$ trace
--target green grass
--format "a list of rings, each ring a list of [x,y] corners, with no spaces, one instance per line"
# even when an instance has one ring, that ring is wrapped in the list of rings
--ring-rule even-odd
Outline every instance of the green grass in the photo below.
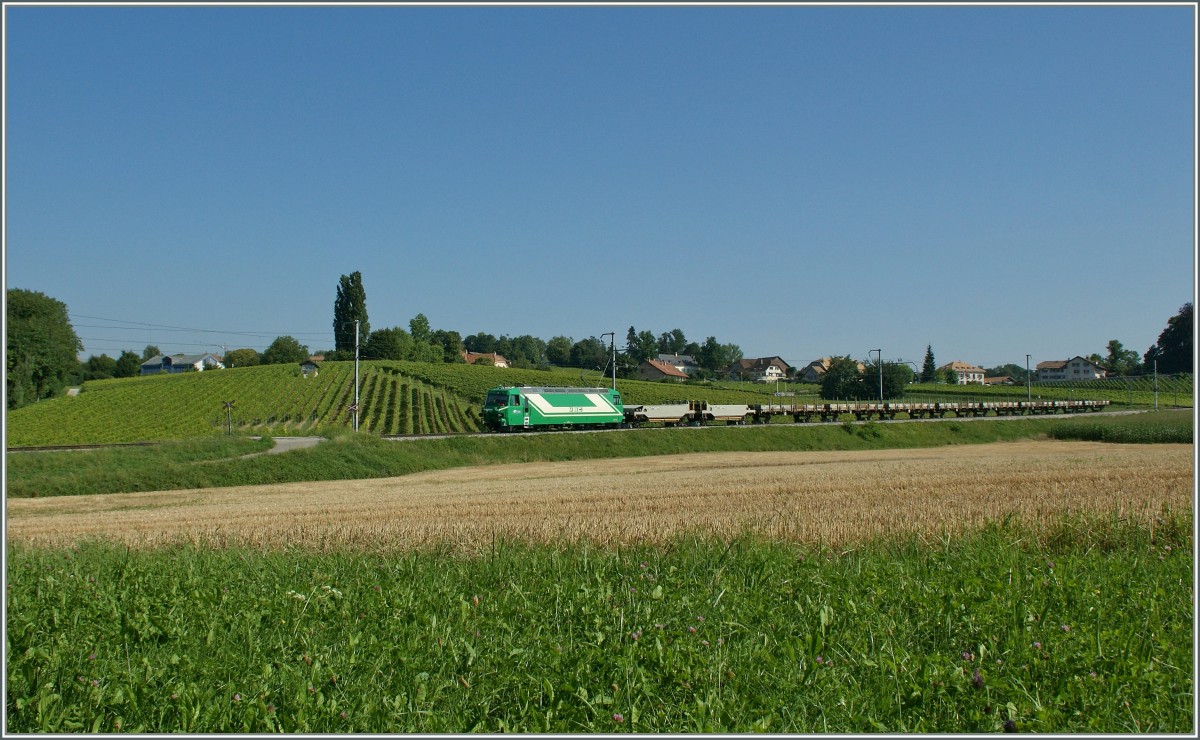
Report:
[[[1190,412],[1151,412],[1143,414],[1120,416],[1089,416],[1062,420],[1047,433],[1057,439],[1071,439],[1120,443],[1181,443],[1188,444],[1193,442],[1193,432]]]
[[[483,542],[473,557],[435,550],[387,555],[175,549],[140,553],[97,544],[56,551],[8,548],[6,727],[9,732],[556,732],[932,732],[956,734],[1001,731],[1007,721],[1028,732],[1194,733],[1192,522],[1165,513],[1153,528],[1115,520],[1076,521],[1037,531],[998,524],[956,540],[879,542],[847,552],[742,539],[729,542],[682,539],[667,547],[606,550],[584,544],[545,547]]]
[[[314,448],[246,459],[239,457],[267,443],[231,443],[220,437],[144,448],[124,448],[62,453],[9,453],[7,457],[7,488],[10,498],[162,490],[322,480],[343,480],[395,476],[430,470],[499,463],[593,459],[725,451],[840,450],[925,447],[988,442],[1046,436],[1061,439],[1098,439],[1133,442],[1192,442],[1192,416],[1182,411],[1139,415],[1072,419],[1047,417],[917,423],[800,425],[694,429],[652,429],[615,432],[469,436],[433,440],[385,441],[371,435],[341,432]]]

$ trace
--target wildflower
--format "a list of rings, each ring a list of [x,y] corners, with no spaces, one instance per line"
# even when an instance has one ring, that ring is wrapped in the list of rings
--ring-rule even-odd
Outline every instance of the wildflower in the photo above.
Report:
[[[99,687],[100,683],[98,679],[93,679],[90,684],[94,687]]]
[[[815,662],[819,665],[821,665],[825,663],[823,656],[818,655],[815,660]]]
[[[694,626],[689,626],[688,629],[689,633],[696,633],[697,631],[696,627]]]
[[[1040,650],[1042,647],[1042,643],[1039,641],[1035,641],[1033,644],[1034,649],[1036,649]]]
[[[88,659],[91,661],[95,661],[97,657],[95,653],[91,653],[93,654],[90,654]]]
[[[348,718],[347,714],[344,710],[339,713],[340,718],[344,720]]]
[[[170,698],[173,700],[177,700],[178,698],[178,694],[176,693],[172,693]]]
[[[624,719],[623,715],[619,713],[614,713],[612,716],[614,722],[619,723],[623,723]]]
[[[964,650],[961,654],[961,658],[966,661],[974,661],[974,654]]]
[[[640,638],[642,634],[641,630],[636,630],[638,631],[635,631],[630,635],[632,639],[636,641]]]
[[[703,640],[702,639],[701,644],[706,647],[710,645],[709,641],[705,640]]]
[[[234,697],[234,701],[236,702],[240,702],[241,698],[239,693],[235,693]]]
[[[705,617],[699,614],[696,618],[697,623],[698,622],[703,622],[705,621]]]
[[[641,564],[640,562],[640,567],[642,570],[646,570],[648,568],[648,564],[644,562],[642,562]]]
[[[269,704],[268,703],[267,710],[268,714],[274,714],[275,710],[273,703]]]
[[[1064,632],[1069,632],[1070,630],[1070,626],[1066,624],[1062,624],[1064,625],[1061,625],[1061,630]]]
[[[979,671],[977,667],[973,673],[972,682],[973,686],[977,689],[983,687],[984,680]]]
[[[656,629],[661,630],[665,629],[665,625],[662,623],[657,623],[654,625]]]

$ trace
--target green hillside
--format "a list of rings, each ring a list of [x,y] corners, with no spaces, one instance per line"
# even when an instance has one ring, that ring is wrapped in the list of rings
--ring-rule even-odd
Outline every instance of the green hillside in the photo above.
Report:
[[[354,362],[323,363],[317,377],[304,378],[297,365],[278,365],[86,382],[78,396],[46,400],[8,413],[7,436],[9,447],[158,441],[220,435],[226,433],[226,401],[234,403],[228,418],[234,434],[278,436],[320,435],[352,426]],[[375,435],[458,433],[480,431],[479,411],[487,389],[501,385],[558,386],[608,386],[612,381],[596,371],[573,369],[525,370],[478,366],[382,361],[360,363],[360,431]],[[679,384],[618,379],[617,386],[627,404],[649,404],[704,399],[712,403],[818,403],[817,386],[809,384],[780,385],[794,396],[776,397],[774,384],[720,382]],[[1025,387],[914,386],[909,387],[906,400],[992,400],[1025,398]],[[1053,398],[1107,398],[1117,404],[1153,405],[1153,393],[1147,389],[1042,387],[1034,387],[1035,394]],[[1160,404],[1167,405],[1176,395],[1181,406],[1192,404],[1191,376],[1182,377],[1179,390],[1160,383]]]
[[[278,365],[86,382],[78,396],[50,399],[8,413],[7,438],[9,447],[154,441],[221,435],[227,430],[226,401],[234,401],[228,420],[235,434],[282,436],[315,435],[352,426],[354,362],[325,362],[316,377],[303,378],[298,366]],[[577,369],[523,370],[478,366],[379,361],[360,363],[360,431],[378,435],[454,433],[479,431],[479,410],[487,389],[499,385],[606,385],[611,381],[594,371],[584,374]],[[618,386],[629,403],[655,403],[684,399],[703,399],[719,403],[769,403],[774,387],[730,384],[699,386],[618,380]]]

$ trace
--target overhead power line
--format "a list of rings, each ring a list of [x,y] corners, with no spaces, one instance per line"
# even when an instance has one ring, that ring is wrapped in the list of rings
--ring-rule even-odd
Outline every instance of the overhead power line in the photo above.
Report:
[[[250,331],[220,330],[190,327],[183,327],[111,318],[80,314],[72,314],[73,317],[130,325],[125,327],[111,326],[78,325],[89,328],[104,328],[116,330],[135,330],[146,329],[162,331],[170,331],[204,333],[238,336],[274,338],[280,336],[291,336],[295,338],[334,338],[334,332],[298,332],[276,331]]]

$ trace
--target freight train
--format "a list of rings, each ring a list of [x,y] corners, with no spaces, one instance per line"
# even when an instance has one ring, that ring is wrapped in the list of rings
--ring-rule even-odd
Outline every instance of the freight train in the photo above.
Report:
[[[847,413],[862,421],[870,418],[893,419],[901,412],[911,418],[943,418],[948,412],[960,417],[968,416],[1072,413],[1103,410],[1109,401],[1019,401],[928,403],[902,403],[734,404],[711,404],[706,401],[691,401],[651,405],[624,405],[618,390],[605,388],[502,386],[487,391],[482,413],[484,426],[491,431],[502,431],[638,427],[647,424],[661,424],[665,426],[702,425],[713,422],[730,424],[769,423],[774,416],[791,415],[794,422],[833,421]]]

